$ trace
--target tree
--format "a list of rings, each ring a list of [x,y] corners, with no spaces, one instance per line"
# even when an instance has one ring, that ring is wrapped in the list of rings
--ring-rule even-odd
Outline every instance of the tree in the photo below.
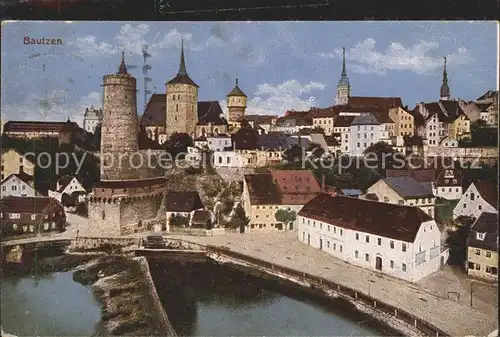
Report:
[[[492,147],[498,145],[498,128],[494,127],[488,127],[487,122],[481,119],[477,120],[470,124],[471,136],[471,146],[483,147]]]
[[[363,153],[366,158],[370,160],[372,164],[377,163],[378,170],[380,171],[384,170],[393,166],[396,153],[392,147],[388,144],[382,141],[373,144],[366,148]]]
[[[184,228],[189,226],[189,218],[185,216],[173,214],[170,217],[170,226],[180,228]]]
[[[292,210],[280,209],[278,209],[275,214],[275,216],[276,220],[286,225],[288,225],[296,220],[296,212]]]
[[[222,202],[221,210],[222,214],[227,215],[232,211],[234,205],[234,201],[228,198],[226,200],[225,198]]]
[[[293,162],[300,161],[302,157],[302,148],[296,144],[295,144],[290,147],[290,148],[285,150],[283,154],[283,158],[289,163]]]
[[[229,227],[234,228],[240,228],[240,231],[248,225],[250,221],[250,218],[246,216],[246,212],[240,202],[235,209],[233,215],[229,224]]]
[[[186,154],[188,146],[193,146],[193,140],[191,136],[186,133],[180,133],[174,132],[170,137],[165,144],[166,150],[174,157],[180,154]]]
[[[308,151],[311,151],[311,155],[313,159],[314,160],[318,160],[325,154],[325,150],[319,144],[315,143],[310,143],[309,148],[308,146]]]

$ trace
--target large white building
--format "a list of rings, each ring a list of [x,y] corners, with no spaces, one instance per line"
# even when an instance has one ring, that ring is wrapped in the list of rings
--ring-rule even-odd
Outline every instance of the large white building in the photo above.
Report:
[[[426,276],[439,270],[443,262],[441,258],[441,232],[433,219],[419,208],[415,207],[402,206],[342,196],[334,196],[322,193],[307,203],[298,214],[297,221],[299,241],[324,251],[337,258],[360,267],[379,272],[411,282],[416,282]]]
[[[387,120],[381,121],[379,120],[380,116],[376,117],[373,113],[367,113],[354,117],[351,123],[350,128],[348,144],[349,147],[348,152],[351,157],[361,157],[366,148],[378,142],[383,141],[389,143],[391,134],[390,127],[393,123],[387,115]]]
[[[486,212],[498,214],[498,190],[496,185],[490,182],[480,181],[482,182],[473,182],[467,189],[460,199],[460,200],[453,210],[453,218],[455,219],[461,216],[466,216],[473,217],[477,219],[481,213]]]
[[[24,177],[27,174],[22,173],[18,174],[12,174],[5,178],[1,183],[1,194],[0,192],[2,198],[9,196],[24,197],[38,197],[42,195],[33,188]]]
[[[91,108],[86,108],[84,115],[84,120],[83,122],[84,130],[91,133],[95,133],[97,126],[101,123],[103,115],[102,109],[96,109],[93,107],[89,107]]]

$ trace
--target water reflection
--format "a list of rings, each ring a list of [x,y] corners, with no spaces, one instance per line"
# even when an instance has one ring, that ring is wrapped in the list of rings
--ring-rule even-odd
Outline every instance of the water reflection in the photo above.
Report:
[[[334,308],[330,302],[326,305],[322,305],[306,296],[293,292],[283,292],[278,285],[245,275],[225,267],[208,264],[183,264],[162,261],[160,262],[150,261],[152,275],[160,298],[174,327],[179,335],[188,336],[219,336],[223,335],[244,336],[266,335],[287,336],[324,336],[340,335],[369,336],[380,335],[375,331],[365,326],[363,321],[367,319],[366,316],[354,313],[347,318],[342,313],[348,312],[343,308]]]

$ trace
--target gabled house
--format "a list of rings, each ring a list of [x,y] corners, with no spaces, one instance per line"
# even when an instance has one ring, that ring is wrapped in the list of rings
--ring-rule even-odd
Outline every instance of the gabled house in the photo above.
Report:
[[[433,193],[431,183],[422,183],[417,181],[410,177],[400,176],[402,177],[389,177],[381,179],[367,189],[366,194],[376,195],[378,197],[378,201],[388,203],[399,205],[414,206],[419,208],[432,218],[434,218],[435,210],[435,197]]]
[[[277,211],[280,209],[291,212],[298,212],[305,203],[321,192],[321,187],[311,171],[299,170],[273,170],[268,173],[256,174],[245,174],[243,184],[243,196],[242,201],[246,214],[250,218],[249,227],[250,230],[296,230],[292,224],[284,224],[277,220],[275,216]]]
[[[380,141],[388,143],[390,142],[391,129],[387,125],[394,122],[389,122],[390,118],[384,119],[382,123],[379,118],[372,113],[368,113],[357,116],[352,120],[350,127],[348,146],[348,154],[352,157],[361,157],[366,149],[370,146]]]
[[[483,212],[472,225],[467,241],[467,256],[466,269],[468,274],[472,276],[488,280],[498,280],[498,251],[499,247],[498,218],[498,214],[494,213]]]
[[[498,214],[498,190],[496,185],[490,182],[482,181],[478,181],[471,183],[462,196],[453,211],[453,218],[455,219],[461,216],[465,216],[477,218],[481,213],[486,212]]]
[[[66,225],[66,216],[62,205],[53,198],[45,197],[26,197],[8,196],[0,200],[1,228],[2,236],[7,236],[29,234],[38,235],[43,232],[57,231],[60,232],[64,230]]]
[[[191,227],[192,223],[192,219],[195,212],[204,210],[204,206],[197,191],[169,191],[166,196],[166,230],[169,231],[173,227]]]
[[[411,282],[415,282],[439,270],[441,265],[441,232],[433,219],[419,208],[392,204],[347,197],[337,195],[333,196],[325,193],[321,193],[305,204],[299,212],[297,217],[298,237],[299,241],[332,255],[333,257],[357,266]]]
[[[66,206],[70,205],[73,206],[79,203],[84,203],[87,192],[83,186],[76,177],[69,175],[64,175],[57,180],[55,190],[49,190],[48,195],[56,200]]]
[[[43,195],[38,192],[28,183],[30,176],[25,177],[25,174],[22,173],[18,174],[12,174],[2,180],[1,185],[1,197],[13,196],[22,197],[38,197]]]

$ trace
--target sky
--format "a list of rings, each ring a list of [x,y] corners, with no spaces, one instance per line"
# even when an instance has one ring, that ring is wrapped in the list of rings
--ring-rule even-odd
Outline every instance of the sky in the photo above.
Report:
[[[342,48],[346,47],[346,66],[353,96],[401,97],[404,104],[412,108],[420,101],[428,102],[438,100],[442,76],[443,58],[447,56],[449,84],[452,98],[474,100],[488,90],[497,90],[497,74],[498,26],[496,22],[251,22],[69,22],[3,21],[1,28],[1,103],[2,122],[9,120],[50,120],[65,121],[68,117],[81,123],[85,107],[102,107],[102,77],[117,72],[123,50],[131,74],[137,78],[138,94],[138,115],[142,114],[144,108],[142,44],[148,44],[148,63],[151,67],[149,89],[157,93],[165,93],[165,83],[174,77],[179,66],[181,40],[183,38],[188,75],[199,85],[199,101],[220,101],[225,112],[225,100],[238,78],[240,87],[248,96],[247,114],[272,114],[283,115],[288,109],[307,110],[312,106],[327,107],[333,105],[337,85],[342,69]],[[24,37],[37,38],[58,38],[64,42],[60,45],[36,45],[24,44]]]

